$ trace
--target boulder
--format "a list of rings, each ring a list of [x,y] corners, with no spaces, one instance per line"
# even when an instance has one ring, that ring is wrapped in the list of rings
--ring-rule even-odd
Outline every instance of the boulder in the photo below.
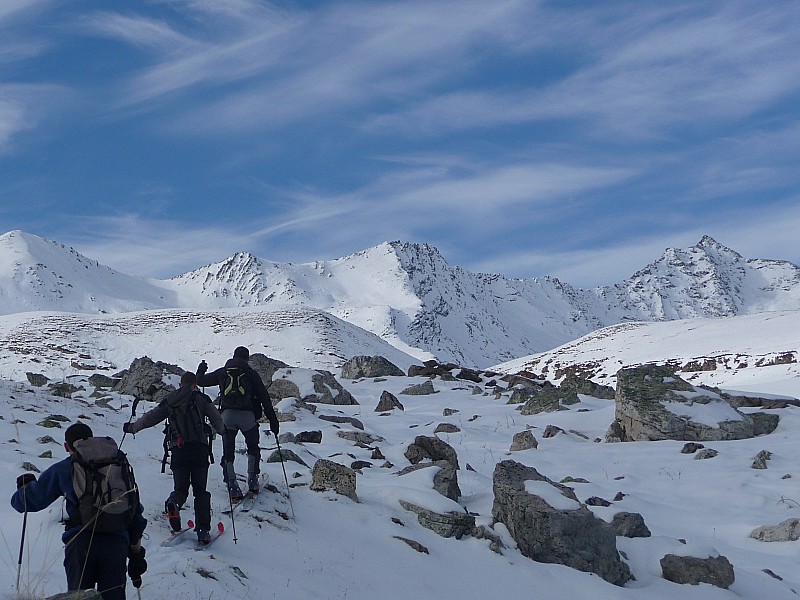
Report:
[[[362,447],[368,447],[378,442],[384,441],[384,438],[361,431],[337,431],[337,436],[343,439],[353,442]]]
[[[363,423],[358,419],[354,417],[350,417],[338,415],[319,415],[318,419],[330,422],[341,424],[346,424],[350,425],[355,428],[363,431],[364,427]]]
[[[374,410],[376,412],[386,412],[398,409],[404,412],[404,406],[399,401],[396,396],[385,390],[382,393],[378,404]]]
[[[392,376],[404,376],[405,374],[401,369],[382,356],[355,356],[347,361],[342,367],[341,374],[342,379],[351,379],[370,378]]]
[[[450,423],[439,423],[434,430],[434,434],[441,433],[457,433],[461,431],[459,427],[454,424]]]
[[[726,557],[722,556],[702,558],[669,554],[660,559],[663,577],[669,581],[681,584],[697,585],[701,583],[708,583],[724,590],[734,583],[735,577],[733,567]]]
[[[749,537],[764,542],[772,542],[795,541],[800,539],[800,519],[796,518],[790,518],[774,526],[762,526],[755,529],[750,533]]]
[[[303,431],[296,434],[294,441],[297,443],[311,443],[318,444],[322,442],[323,435],[321,430],[314,430],[312,431]]]
[[[73,394],[79,391],[83,391],[85,388],[76,386],[67,382],[61,383],[52,383],[47,385],[49,393],[54,396],[66,398],[71,398]]]
[[[405,509],[416,514],[419,524],[441,536],[447,538],[453,537],[459,539],[466,535],[470,535],[475,528],[475,517],[465,512],[452,511],[445,514],[440,513],[427,509],[405,500],[399,500],[401,506]]]
[[[617,374],[615,425],[606,437],[608,442],[619,438],[623,441],[656,440],[710,441],[743,439],[753,437],[756,433],[752,416],[742,413],[714,392],[694,387],[676,375],[671,368],[655,365],[645,365],[637,367],[621,369]]]
[[[332,490],[339,494],[358,502],[356,491],[356,472],[348,467],[326,459],[320,459],[316,461],[312,470],[312,482],[309,488],[313,491],[319,491]]]
[[[772,453],[766,450],[762,450],[754,457],[752,463],[751,468],[756,469],[767,469],[767,461],[771,459]]]
[[[538,442],[530,430],[526,430],[515,434],[514,434],[511,446],[509,451],[522,451],[530,449],[534,449],[538,447]]]
[[[617,536],[632,538],[636,538],[651,537],[651,532],[645,523],[641,514],[629,512],[619,512],[614,515],[611,525]]]
[[[120,380],[113,378],[106,375],[95,373],[88,378],[89,384],[96,388],[113,388]]]
[[[615,399],[615,392],[614,388],[594,383],[590,380],[571,374],[565,377],[561,382],[559,386],[560,389],[573,391],[577,394],[581,394],[604,399]]]
[[[405,395],[428,395],[436,393],[436,391],[431,381],[429,380],[423,383],[412,385],[407,387],[400,392],[400,394]]]
[[[598,518],[584,505],[579,502],[572,489],[552,481],[542,475],[535,469],[510,460],[506,460],[497,464],[493,475],[494,499],[492,514],[495,520],[504,524],[524,555],[539,562],[562,564],[582,571],[595,573],[610,583],[621,586],[631,579],[630,571],[617,550],[615,532],[609,524]]]
[[[38,374],[30,372],[26,372],[27,379],[31,385],[37,387],[41,387],[45,385],[49,382],[49,378],[42,374]]]
[[[262,353],[255,353],[250,355],[248,363],[260,376],[265,386],[269,387],[273,379],[274,374],[279,370],[285,368],[290,368],[290,366],[279,360],[270,358]]]
[[[280,451],[276,450],[271,453],[266,462],[271,463],[280,463],[288,461],[295,462],[304,466],[308,466],[295,452],[289,449],[282,448]]]
[[[112,390],[121,394],[131,395],[142,400],[160,402],[171,392],[175,390],[174,386],[163,381],[165,375],[182,375],[184,371],[178,367],[160,361],[154,362],[148,356],[134,359],[129,368],[114,376],[119,380]]]
[[[358,405],[357,401],[346,389],[341,386],[332,373],[326,371],[296,368],[282,368],[275,371],[268,389],[272,402],[276,404],[285,398],[289,397],[298,398],[301,402],[337,405]]]
[[[407,459],[414,465],[426,459],[436,462],[442,460],[450,462],[457,471],[459,467],[457,454],[454,448],[442,440],[434,436],[417,436],[412,444],[410,444],[404,454]]]
[[[452,500],[457,501],[461,495],[461,491],[458,484],[457,471],[450,462],[443,460],[432,462],[420,463],[412,465],[401,470],[397,475],[402,476],[406,475],[424,468],[436,467],[438,469],[433,480],[433,487],[435,491]]]

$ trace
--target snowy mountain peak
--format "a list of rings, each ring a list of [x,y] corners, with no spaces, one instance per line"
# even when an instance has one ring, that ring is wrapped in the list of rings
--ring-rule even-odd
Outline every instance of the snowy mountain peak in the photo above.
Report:
[[[657,321],[701,317],[723,317],[767,311],[800,309],[800,268],[784,261],[746,259],[707,235],[688,249],[668,248],[661,257],[622,283],[589,290],[578,289],[548,276],[524,281],[491,274],[476,274],[449,265],[436,247],[424,243],[386,242],[341,258],[300,264],[267,262],[248,252],[238,252],[225,259],[162,282],[126,276],[85,257],[70,248],[16,230],[0,237],[0,314],[37,310],[95,313],[167,308],[214,310],[223,308],[300,306],[322,310],[374,334],[406,353],[423,360],[432,357],[469,366],[486,366],[553,348],[604,326],[627,321]]]
[[[168,306],[174,302],[168,292],[152,281],[123,274],[82,255],[70,247],[16,230],[0,236],[0,290],[0,314],[41,310],[94,313],[103,312],[123,312]]]

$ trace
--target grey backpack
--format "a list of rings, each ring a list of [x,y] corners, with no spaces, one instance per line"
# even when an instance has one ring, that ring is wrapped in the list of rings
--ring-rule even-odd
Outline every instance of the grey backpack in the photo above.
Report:
[[[78,515],[73,516],[87,529],[103,532],[113,532],[126,531],[133,522],[139,503],[139,495],[132,469],[125,454],[119,450],[115,441],[109,437],[93,437],[74,442],[72,481],[73,487],[78,500]]]

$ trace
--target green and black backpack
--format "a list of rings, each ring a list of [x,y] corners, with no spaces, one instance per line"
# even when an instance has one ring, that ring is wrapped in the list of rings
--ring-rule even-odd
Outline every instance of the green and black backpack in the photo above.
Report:
[[[255,396],[250,375],[246,370],[240,367],[225,367],[220,387],[220,410],[228,409],[245,410],[253,411]]]

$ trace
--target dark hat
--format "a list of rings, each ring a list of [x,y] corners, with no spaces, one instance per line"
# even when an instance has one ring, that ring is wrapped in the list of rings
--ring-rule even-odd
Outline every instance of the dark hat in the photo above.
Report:
[[[249,349],[243,346],[238,346],[235,350],[232,357],[239,358],[246,360],[249,359]]]
[[[90,427],[85,423],[78,421],[67,428],[65,432],[65,441],[70,448],[74,450],[74,443],[77,441],[87,439],[93,437],[93,433]]]

